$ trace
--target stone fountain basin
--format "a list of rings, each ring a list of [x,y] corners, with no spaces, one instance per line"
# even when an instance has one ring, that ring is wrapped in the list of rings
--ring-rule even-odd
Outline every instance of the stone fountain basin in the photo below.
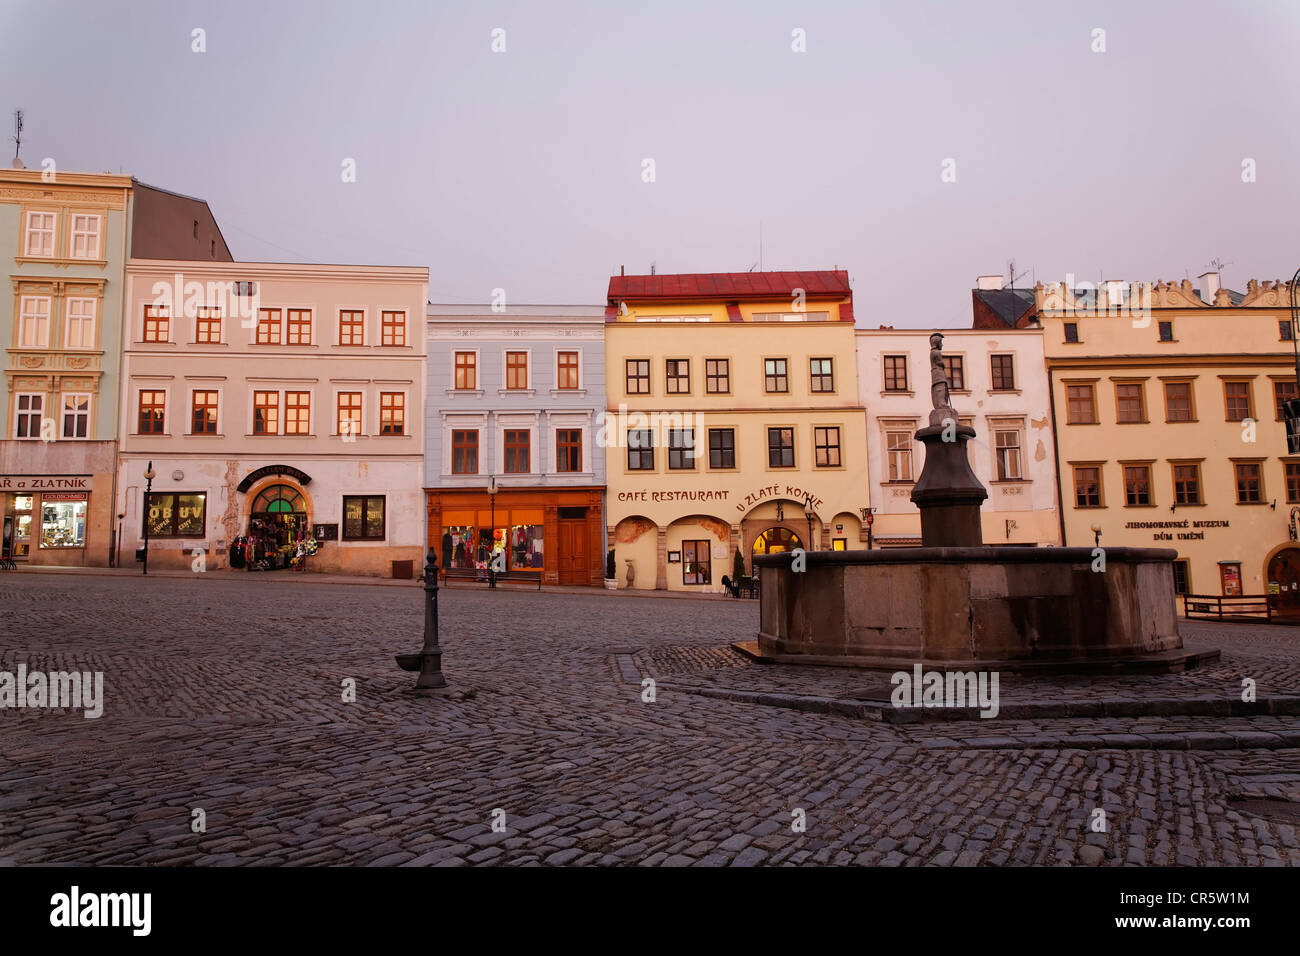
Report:
[[[894,668],[920,663],[933,666],[1029,669],[1048,664],[1052,670],[1099,669],[1183,670],[1205,657],[1184,652],[1177,628],[1172,561],[1178,554],[1170,549],[1105,548],[1105,571],[1094,570],[1095,549],[988,546],[806,552],[806,570],[792,571],[793,552],[753,558],[761,576],[760,628],[757,645],[759,659],[782,662]]]

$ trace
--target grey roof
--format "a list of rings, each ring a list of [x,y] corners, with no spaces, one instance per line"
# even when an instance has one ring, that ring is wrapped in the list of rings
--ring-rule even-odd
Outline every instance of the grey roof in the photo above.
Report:
[[[1018,321],[1035,306],[1035,295],[1033,289],[1003,289],[1001,290],[975,290],[975,295],[1010,327],[1015,327]]]

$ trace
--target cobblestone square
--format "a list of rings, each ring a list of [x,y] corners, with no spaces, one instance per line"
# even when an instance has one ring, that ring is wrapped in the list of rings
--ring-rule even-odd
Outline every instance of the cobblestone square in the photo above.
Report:
[[[103,671],[103,716],[87,720],[79,710],[0,709],[0,864],[347,865],[956,865],[1300,864],[1300,708],[1300,628],[1182,624],[1189,648],[1221,648],[1222,661],[1181,675],[1031,678],[1003,673],[998,718],[895,720],[881,699],[889,674],[755,664],[729,646],[753,638],[759,615],[753,601],[455,588],[439,592],[447,696],[422,699],[392,657],[420,648],[424,592],[411,586],[350,586],[254,575],[175,577],[9,573],[0,579],[5,609],[0,671]],[[1242,706],[1242,679],[1255,680],[1258,704]],[[644,677],[656,680],[655,702],[642,701]],[[344,701],[347,681],[355,681],[355,702]]]

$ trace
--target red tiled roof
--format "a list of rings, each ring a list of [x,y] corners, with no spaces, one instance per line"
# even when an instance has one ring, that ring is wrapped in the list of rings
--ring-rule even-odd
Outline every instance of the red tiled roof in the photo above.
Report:
[[[851,296],[847,270],[799,272],[762,272],[612,276],[608,288],[608,300],[612,303],[625,300],[666,299],[692,299],[791,298],[795,289],[803,289],[806,296]]]

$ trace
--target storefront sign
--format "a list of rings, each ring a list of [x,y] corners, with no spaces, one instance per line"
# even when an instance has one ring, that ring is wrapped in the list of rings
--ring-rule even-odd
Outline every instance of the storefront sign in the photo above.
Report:
[[[764,486],[751,493],[744,496],[743,500],[736,505],[737,510],[743,514],[756,504],[766,499],[781,497],[803,502],[812,494],[799,486],[774,484],[769,486]],[[823,501],[818,496],[813,496],[812,502],[814,509],[822,507]]]
[[[667,559],[668,563],[680,563],[681,557],[680,551],[667,551]]]
[[[617,500],[621,502],[636,502],[699,501],[727,500],[729,492],[725,490],[697,491],[653,491],[641,490],[636,491],[618,492]]]
[[[88,493],[84,492],[57,492],[55,493],[47,492],[42,494],[42,499],[43,503],[58,502],[85,501],[88,499]]]
[[[248,474],[236,488],[241,493],[245,493],[257,482],[265,478],[275,476],[282,476],[289,477],[303,486],[308,485],[312,480],[310,476],[298,469],[284,464],[275,464],[262,467]]]
[[[313,527],[313,537],[319,541],[338,541],[338,523],[330,523],[328,524],[315,524]]]
[[[0,476],[0,491],[80,490],[87,491],[93,490],[92,485],[93,480],[91,476],[55,476],[12,475],[8,476]]]
[[[1203,529],[1222,528],[1230,527],[1229,520],[1215,519],[1209,520],[1132,521],[1128,522],[1124,526],[1126,530],[1155,529],[1171,529],[1167,531],[1161,530],[1155,531],[1151,537],[1156,541],[1189,540],[1205,540],[1205,533]],[[1179,530],[1181,529],[1199,529],[1197,530]]]

